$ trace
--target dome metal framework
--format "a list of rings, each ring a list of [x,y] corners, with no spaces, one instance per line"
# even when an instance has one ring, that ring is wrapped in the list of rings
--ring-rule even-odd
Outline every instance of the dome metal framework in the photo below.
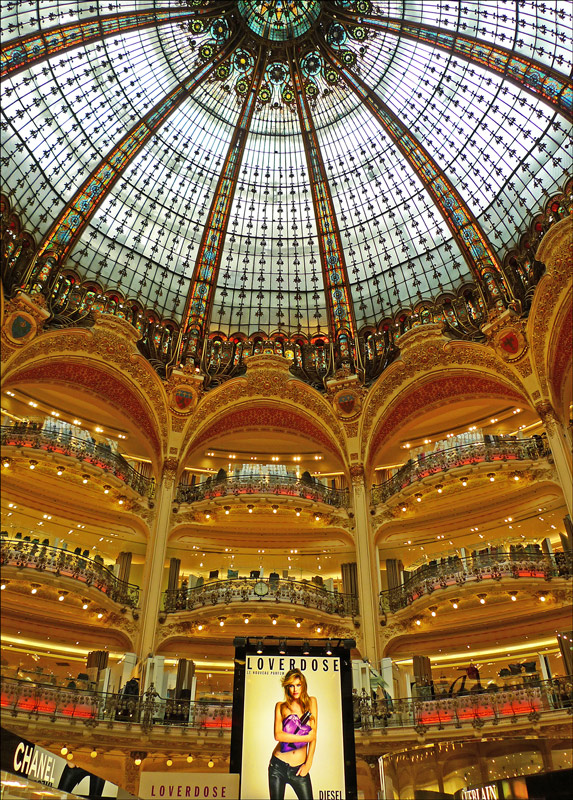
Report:
[[[486,318],[488,311],[519,306],[514,280],[503,261],[532,215],[543,210],[564,184],[571,165],[570,141],[572,25],[568,2],[410,2],[362,0],[179,0],[6,2],[2,12],[3,188],[33,242],[25,268],[16,274],[15,285],[46,294],[57,322],[76,322],[91,310],[110,311],[110,298],[141,331],[146,318],[165,330],[148,342],[163,368],[186,362],[203,366],[214,344],[239,343],[253,337],[290,343],[289,358],[297,342],[324,345],[327,365],[316,365],[319,378],[341,366],[363,372],[365,332],[382,332],[381,324],[405,310],[448,322],[447,299],[464,290],[470,317]],[[241,361],[227,349],[228,363]]]

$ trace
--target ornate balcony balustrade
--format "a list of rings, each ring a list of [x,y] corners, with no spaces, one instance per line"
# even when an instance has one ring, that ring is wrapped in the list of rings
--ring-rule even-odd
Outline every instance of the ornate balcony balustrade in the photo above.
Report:
[[[0,546],[0,563],[2,567],[14,566],[20,569],[27,569],[45,572],[76,580],[88,586],[92,586],[106,595],[116,603],[134,608],[139,604],[139,586],[119,580],[103,563],[85,556],[46,544],[18,539],[2,539]]]
[[[225,481],[214,483],[205,482],[192,486],[181,484],[177,487],[176,502],[181,503],[192,503],[219,497],[235,496],[255,494],[272,494],[295,497],[323,503],[340,508],[349,508],[349,494],[347,489],[335,489],[329,488],[317,482],[309,484],[295,477],[274,475],[244,478],[240,477],[229,477]]]
[[[534,460],[550,456],[550,451],[543,439],[523,439],[491,442],[478,442],[450,448],[410,460],[405,464],[388,480],[372,487],[371,502],[373,506],[387,501],[391,497],[416,482],[428,476],[460,467],[467,467],[484,462]]]
[[[427,694],[427,698],[407,699],[373,699],[365,693],[354,696],[354,726],[368,732],[378,729],[413,727],[420,735],[431,729],[460,728],[469,725],[478,730],[488,723],[495,725],[504,720],[515,723],[521,718],[533,723],[548,715],[558,712],[573,713],[573,681],[569,676],[548,681],[535,680],[531,683],[499,688],[484,688],[478,683],[471,690],[452,696],[433,697],[431,687],[420,690]]]
[[[486,580],[499,581],[512,579],[512,587],[516,578],[535,578],[545,581],[558,577],[569,579],[573,572],[573,560],[570,553],[558,553],[551,555],[543,553],[529,553],[516,550],[512,552],[494,552],[463,558],[458,556],[450,557],[443,563],[428,564],[423,566],[401,586],[380,593],[380,612],[385,613],[394,613],[410,605],[420,598],[431,594],[435,591],[453,586],[460,587],[467,583],[476,583]]]
[[[358,598],[354,595],[329,591],[313,583],[292,581],[278,578],[270,578],[266,581],[255,578],[238,578],[229,580],[213,581],[190,589],[168,590],[163,594],[163,611],[168,612],[194,610],[221,604],[246,603],[264,600],[275,603],[282,603],[310,608],[326,613],[348,616],[355,616],[359,613]]]
[[[21,714],[29,717],[47,715],[53,721],[60,719],[80,720],[89,725],[121,723],[139,723],[145,731],[156,725],[175,725],[201,729],[231,729],[232,704],[223,702],[186,701],[160,698],[152,686],[142,695],[129,695],[72,689],[2,677],[1,685],[1,707],[15,717]]]
[[[152,498],[155,492],[155,485],[154,481],[138,472],[118,453],[114,453],[109,446],[98,444],[61,432],[51,431],[44,429],[36,429],[27,425],[17,425],[13,426],[2,426],[0,430],[0,444],[4,447],[31,448],[59,454],[74,458],[79,461],[91,464],[113,475],[142,496]]]
[[[478,686],[464,694],[432,698],[427,687],[428,698],[374,700],[366,693],[354,695],[354,727],[368,732],[384,729],[412,729],[418,734],[450,727],[458,729],[469,726],[478,729],[489,723],[495,725],[504,720],[515,723],[521,720],[534,723],[544,717],[548,722],[554,715],[573,713],[573,685],[570,677],[492,690]],[[155,726],[175,726],[183,728],[231,730],[232,704],[227,702],[187,701],[161,698],[151,686],[142,696],[104,693],[60,687],[3,677],[1,681],[1,709],[15,718],[19,716],[80,721],[89,726],[124,724],[140,724],[144,731],[150,731]]]

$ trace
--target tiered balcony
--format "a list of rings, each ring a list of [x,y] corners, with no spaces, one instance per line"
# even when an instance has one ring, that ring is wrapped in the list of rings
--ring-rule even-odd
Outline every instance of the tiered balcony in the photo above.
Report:
[[[264,600],[276,607],[282,604],[316,610],[327,614],[353,617],[359,614],[358,599],[355,595],[335,592],[309,582],[300,582],[271,577],[265,581],[258,578],[238,578],[228,580],[214,581],[189,589],[167,590],[163,596],[163,608],[165,612],[189,611],[207,608],[215,608],[222,605],[228,606],[258,603]]]
[[[152,498],[155,492],[155,485],[154,481],[138,472],[118,453],[114,453],[109,447],[67,434],[19,425],[15,426],[2,426],[0,430],[0,443],[3,449],[3,456],[9,458],[13,449],[21,454],[28,449],[35,451],[36,457],[46,454],[54,454],[73,459],[80,463],[89,464],[118,479],[143,497]]]
[[[241,477],[230,477],[221,482],[213,483],[206,482],[192,486],[181,484],[177,487],[176,502],[181,503],[196,503],[217,498],[245,497],[251,495],[279,495],[292,498],[298,498],[309,501],[322,503],[337,508],[349,508],[349,494],[347,489],[335,489],[329,488],[317,482],[309,484],[295,477],[272,475],[245,478]]]
[[[516,550],[512,552],[492,552],[469,557],[451,556],[438,563],[424,565],[405,581],[402,586],[380,593],[380,611],[385,614],[398,612],[410,606],[419,599],[453,586],[461,587],[467,584],[492,581],[496,583],[507,582],[514,588],[518,578],[536,579],[545,583],[555,578],[570,579],[573,573],[573,561],[570,553],[558,553],[551,555],[543,553],[530,553]]]
[[[479,730],[490,724],[499,736],[504,732],[503,722],[510,723],[509,733],[514,736],[517,726],[530,729],[532,724],[551,724],[561,722],[573,713],[573,684],[571,676],[547,681],[536,680],[530,684],[523,683],[494,690],[486,690],[478,684],[472,691],[432,698],[430,687],[425,690],[428,698],[374,700],[368,695],[354,695],[354,727],[366,733],[381,731],[388,734],[395,730],[399,737],[415,738],[420,735],[449,736],[453,730],[468,729]],[[81,721],[93,728],[103,724],[110,728],[136,725],[136,737],[141,730],[149,734],[155,729],[171,726],[170,747],[177,749],[177,729],[217,730],[220,734],[231,729],[232,704],[227,702],[186,701],[162,698],[151,690],[140,696],[103,693],[90,690],[72,689],[3,677],[1,684],[1,711],[10,715],[11,724],[17,724],[18,716],[27,722],[32,716],[40,721],[42,717],[52,723],[75,724]],[[181,737],[181,747],[186,748],[187,737]]]
[[[42,573],[48,573],[77,582],[83,586],[96,588],[116,603],[136,609],[139,603],[139,586],[119,580],[103,563],[85,556],[45,544],[17,539],[2,539],[0,546],[0,562],[6,576],[10,576],[10,567],[18,568],[17,577],[21,579],[23,570],[29,570],[30,580],[41,580]]]
[[[428,454],[421,458],[409,461],[404,465],[388,480],[373,487],[371,494],[371,502],[373,506],[386,502],[392,497],[430,476],[462,468],[467,469],[481,464],[492,465],[507,462],[535,461],[550,456],[550,451],[542,439],[525,439],[494,442],[480,442],[454,447]]]

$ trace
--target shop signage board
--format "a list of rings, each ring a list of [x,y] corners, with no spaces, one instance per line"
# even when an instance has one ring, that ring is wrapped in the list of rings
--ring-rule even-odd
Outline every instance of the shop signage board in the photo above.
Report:
[[[239,775],[223,773],[200,773],[141,772],[138,796],[142,800],[201,800],[239,800]]]

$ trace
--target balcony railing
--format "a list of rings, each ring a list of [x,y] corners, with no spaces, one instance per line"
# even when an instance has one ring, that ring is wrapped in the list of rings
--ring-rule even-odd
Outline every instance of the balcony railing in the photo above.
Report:
[[[79,581],[88,587],[93,586],[117,603],[134,608],[139,604],[139,586],[119,580],[111,570],[98,561],[82,555],[49,545],[17,539],[2,539],[0,546],[0,563],[2,567],[14,566],[20,569],[31,569],[41,572],[47,572]]]
[[[504,720],[515,723],[521,720],[534,723],[542,718],[549,719],[556,713],[573,713],[573,685],[570,677],[493,690],[478,686],[464,694],[424,699],[395,699],[373,700],[367,693],[353,695],[354,727],[369,733],[378,729],[411,729],[420,735],[433,729],[472,727],[478,730],[488,723],[495,725]],[[151,686],[142,696],[105,693],[60,687],[2,677],[0,706],[13,717],[23,715],[26,719],[46,717],[52,721],[61,720],[82,721],[88,725],[140,724],[147,733],[157,726],[167,725],[202,730],[214,729],[222,732],[231,728],[232,704],[228,702],[187,701],[161,698]]]
[[[155,725],[175,725],[201,729],[231,729],[232,704],[223,702],[190,701],[160,698],[151,686],[142,696],[71,689],[3,677],[1,683],[1,707],[15,717],[21,714],[29,717],[47,715],[53,722],[57,719],[79,720],[91,725],[101,723],[112,724],[116,721],[130,724],[139,723],[147,731]]]
[[[336,507],[348,508],[349,502],[349,490],[329,488],[317,482],[308,484],[295,477],[272,475],[266,475],[257,477],[230,477],[221,482],[215,483],[204,482],[193,486],[182,484],[177,487],[176,501],[180,503],[192,503],[219,497],[235,496],[255,494],[273,494],[286,496],[297,497],[327,504]]]
[[[426,690],[428,697],[415,699],[373,699],[365,693],[354,695],[354,727],[367,731],[378,729],[413,727],[420,735],[432,728],[439,730],[450,727],[458,729],[469,725],[478,730],[488,723],[495,725],[504,720],[515,723],[521,718],[532,723],[553,712],[564,711],[569,714],[573,713],[573,681],[569,676],[548,681],[535,680],[531,683],[494,689],[476,684],[471,690],[452,696],[432,697],[430,686]]]
[[[435,591],[453,586],[460,587],[467,583],[479,582],[486,580],[500,581],[504,579],[512,579],[512,587],[516,578],[536,578],[547,581],[557,577],[569,579],[573,572],[573,561],[570,553],[556,553],[552,555],[516,551],[512,552],[494,552],[463,558],[456,556],[450,557],[442,563],[424,565],[401,586],[380,593],[380,612],[393,613],[407,607],[420,598],[431,594]]]
[[[91,464],[113,475],[144,497],[153,498],[155,491],[155,485],[154,481],[138,472],[118,453],[114,453],[109,447],[84,440],[66,433],[33,428],[29,426],[14,425],[16,426],[2,426],[0,430],[0,445],[22,448],[27,447],[39,450],[55,453],[74,458],[79,461]]]
[[[311,608],[325,613],[349,616],[358,615],[358,598],[354,595],[330,591],[315,584],[274,578],[263,581],[257,578],[238,578],[229,580],[213,581],[190,589],[167,590],[163,596],[163,609],[167,612],[193,610],[224,604],[252,602],[264,600],[278,604],[282,603]],[[255,589],[262,591],[266,594],[258,594]]]
[[[372,506],[384,502],[412,484],[428,476],[460,467],[470,467],[475,464],[486,462],[525,460],[535,460],[549,456],[550,451],[542,439],[523,439],[494,442],[478,442],[454,447],[432,453],[407,462],[388,480],[372,487],[371,498]]]

